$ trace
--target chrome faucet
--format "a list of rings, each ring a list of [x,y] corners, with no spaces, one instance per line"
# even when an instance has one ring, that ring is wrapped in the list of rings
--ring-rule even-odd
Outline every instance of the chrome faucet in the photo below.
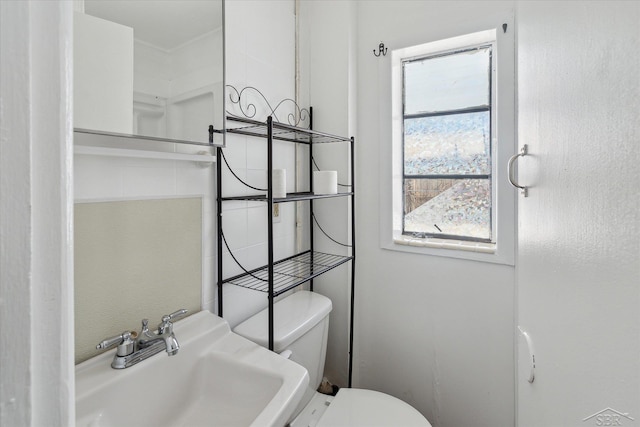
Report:
[[[181,309],[169,315],[164,315],[160,324],[158,325],[157,332],[153,332],[148,329],[148,319],[142,319],[142,328],[140,333],[133,331],[126,331],[119,335],[105,340],[96,346],[97,349],[107,349],[117,345],[117,350],[111,365],[115,369],[122,369],[127,368],[160,352],[165,350],[169,356],[175,355],[178,351],[180,347],[173,331],[173,325],[172,320],[183,316],[187,313],[187,309]]]
[[[157,333],[150,332],[148,328],[148,319],[142,319],[142,329],[136,340],[136,343],[139,349],[150,347],[155,341],[163,340],[165,344],[165,349],[169,356],[175,355],[179,349],[179,345],[173,333],[173,323],[171,322],[174,318],[183,316],[188,310],[183,309],[169,315],[165,315],[162,317],[162,321],[157,328]]]

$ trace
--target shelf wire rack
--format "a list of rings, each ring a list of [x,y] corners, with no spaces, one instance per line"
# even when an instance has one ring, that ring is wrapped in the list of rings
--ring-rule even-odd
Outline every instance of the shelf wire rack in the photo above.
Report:
[[[329,143],[342,142],[350,142],[350,138],[334,135],[327,133],[311,130],[276,122],[272,123],[272,139],[307,144]],[[268,135],[268,123],[235,116],[227,116],[227,119],[234,122],[242,123],[244,124],[237,127],[229,126],[226,130],[227,133],[238,134],[266,138]]]
[[[331,254],[315,251],[307,251],[279,261],[274,263],[274,276],[273,291],[274,297],[279,295],[328,271],[354,258],[351,257]],[[246,288],[263,292],[269,292],[268,273],[268,265],[266,265],[242,274],[223,280],[223,283],[229,283]]]

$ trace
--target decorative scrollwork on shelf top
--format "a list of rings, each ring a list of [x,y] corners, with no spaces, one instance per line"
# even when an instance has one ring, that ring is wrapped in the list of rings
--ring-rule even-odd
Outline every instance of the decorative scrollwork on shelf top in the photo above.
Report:
[[[238,90],[234,85],[226,85],[231,107],[237,107],[232,110],[226,109],[227,114],[240,117],[244,116],[245,118],[264,121],[268,115],[272,116],[273,120],[277,122],[303,128],[310,128],[310,113],[308,109],[300,107],[295,100],[288,98],[282,99],[274,108],[262,92],[253,86],[248,86]],[[255,103],[259,103],[260,109],[267,115],[264,117],[255,117],[259,110]],[[286,114],[287,118],[287,122],[283,122],[278,118],[278,114]]]

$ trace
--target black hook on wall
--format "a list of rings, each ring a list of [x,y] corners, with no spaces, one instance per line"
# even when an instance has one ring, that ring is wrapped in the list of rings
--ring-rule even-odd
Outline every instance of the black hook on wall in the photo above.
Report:
[[[384,43],[381,42],[379,45],[378,50],[378,54],[374,48],[373,52],[376,57],[382,56],[386,56],[387,50],[387,48],[385,48]]]

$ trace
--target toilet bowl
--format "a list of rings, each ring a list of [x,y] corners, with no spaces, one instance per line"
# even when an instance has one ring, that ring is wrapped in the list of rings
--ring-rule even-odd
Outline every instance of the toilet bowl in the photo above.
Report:
[[[310,376],[309,387],[289,422],[290,427],[398,427],[431,427],[430,423],[415,409],[401,400],[389,395],[375,391],[362,389],[341,388],[335,396],[324,395],[316,391],[322,381],[326,352],[329,314],[332,308],[331,300],[319,294],[306,291],[299,291],[274,304],[274,350],[306,368]],[[268,309],[265,309],[234,328],[234,332],[264,347],[268,347]]]

